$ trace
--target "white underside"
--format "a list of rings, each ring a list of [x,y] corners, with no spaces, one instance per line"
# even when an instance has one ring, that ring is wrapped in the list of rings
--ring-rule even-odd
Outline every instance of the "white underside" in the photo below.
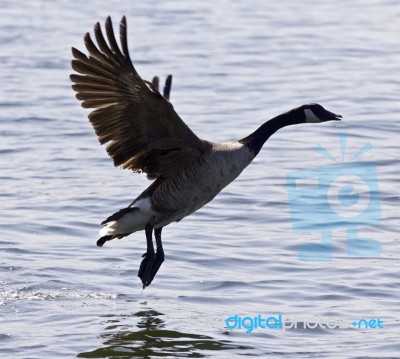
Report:
[[[100,236],[114,235],[130,233],[136,232],[144,229],[146,225],[154,215],[149,198],[138,200],[133,207],[139,208],[139,211],[135,211],[124,214],[123,216],[116,221],[111,221],[104,227],[99,231]]]

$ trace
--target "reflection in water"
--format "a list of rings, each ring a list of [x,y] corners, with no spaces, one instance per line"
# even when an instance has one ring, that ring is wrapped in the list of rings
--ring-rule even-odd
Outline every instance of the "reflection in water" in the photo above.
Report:
[[[78,355],[81,358],[88,358],[139,357],[141,358],[174,356],[177,355],[184,357],[202,358],[211,355],[210,351],[249,349],[252,347],[237,345],[225,340],[215,340],[209,336],[181,332],[165,329],[165,323],[162,319],[163,314],[154,310],[137,311],[133,316],[139,318],[137,325],[138,330],[134,331],[124,330],[114,331],[121,326],[120,319],[112,316],[107,320],[106,332],[101,335],[104,346],[89,352],[85,352]]]

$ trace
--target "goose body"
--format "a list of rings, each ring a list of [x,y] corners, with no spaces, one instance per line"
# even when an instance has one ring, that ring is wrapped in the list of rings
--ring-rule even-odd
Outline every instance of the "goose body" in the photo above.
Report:
[[[111,220],[99,233],[104,236],[131,233],[144,229],[148,222],[155,228],[164,227],[172,222],[180,220],[196,211],[212,200],[221,190],[234,180],[256,156],[244,145],[236,141],[231,143],[221,144],[213,143],[198,163],[183,168],[174,176],[158,179],[132,203],[131,208],[136,208],[140,211],[134,211],[123,214],[117,221]]]
[[[154,179],[153,183],[128,206],[115,213],[102,222],[104,226],[100,231],[101,238],[96,242],[100,247],[107,241],[117,238],[121,238],[138,231],[146,230],[147,251],[142,261],[138,275],[141,279],[144,287],[149,286],[165,258],[161,240],[162,228],[175,221],[179,221],[202,207],[213,199],[219,192],[236,178],[251,163],[269,137],[282,127],[304,123],[315,123],[333,120],[339,120],[340,116],[326,110],[318,104],[307,104],[277,116],[261,125],[256,131],[238,141],[221,144],[199,139],[179,117],[169,101],[172,77],[168,75],[163,95],[158,91],[159,81],[157,76],[150,82],[141,79],[131,62],[127,45],[126,18],[122,18],[120,26],[120,47],[116,42],[111,20],[108,16],[105,24],[107,43],[98,22],[94,29],[97,46],[93,43],[89,34],[85,35],[85,43],[89,56],[72,47],[73,56],[72,67],[78,74],[71,75],[74,89],[84,108],[96,108],[89,115],[89,119],[93,126],[101,144],[108,143],[107,150],[115,165],[137,172],[146,172],[149,179]],[[156,243],[156,252],[153,245],[153,231]]]

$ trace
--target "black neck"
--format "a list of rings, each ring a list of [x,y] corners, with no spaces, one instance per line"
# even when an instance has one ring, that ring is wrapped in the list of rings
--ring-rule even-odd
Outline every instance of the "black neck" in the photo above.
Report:
[[[253,152],[257,155],[268,138],[278,130],[286,126],[298,124],[305,122],[305,118],[304,111],[297,111],[293,110],[286,113],[277,116],[261,125],[258,129],[248,136],[238,141],[245,145]]]

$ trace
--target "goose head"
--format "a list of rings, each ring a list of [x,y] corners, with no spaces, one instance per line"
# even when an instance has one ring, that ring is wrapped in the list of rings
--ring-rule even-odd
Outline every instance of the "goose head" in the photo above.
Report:
[[[255,131],[248,136],[238,141],[245,145],[256,155],[257,155],[261,148],[268,138],[278,130],[286,126],[304,123],[319,123],[333,120],[338,121],[343,117],[327,110],[318,104],[313,103],[311,104],[306,104],[279,115],[266,122]]]
[[[304,122],[309,123],[317,123],[329,121],[334,120],[338,121],[343,117],[340,115],[338,115],[327,110],[320,105],[315,103],[311,103],[313,104],[307,104],[303,105],[296,109],[294,110],[297,111],[302,111],[304,115]]]

